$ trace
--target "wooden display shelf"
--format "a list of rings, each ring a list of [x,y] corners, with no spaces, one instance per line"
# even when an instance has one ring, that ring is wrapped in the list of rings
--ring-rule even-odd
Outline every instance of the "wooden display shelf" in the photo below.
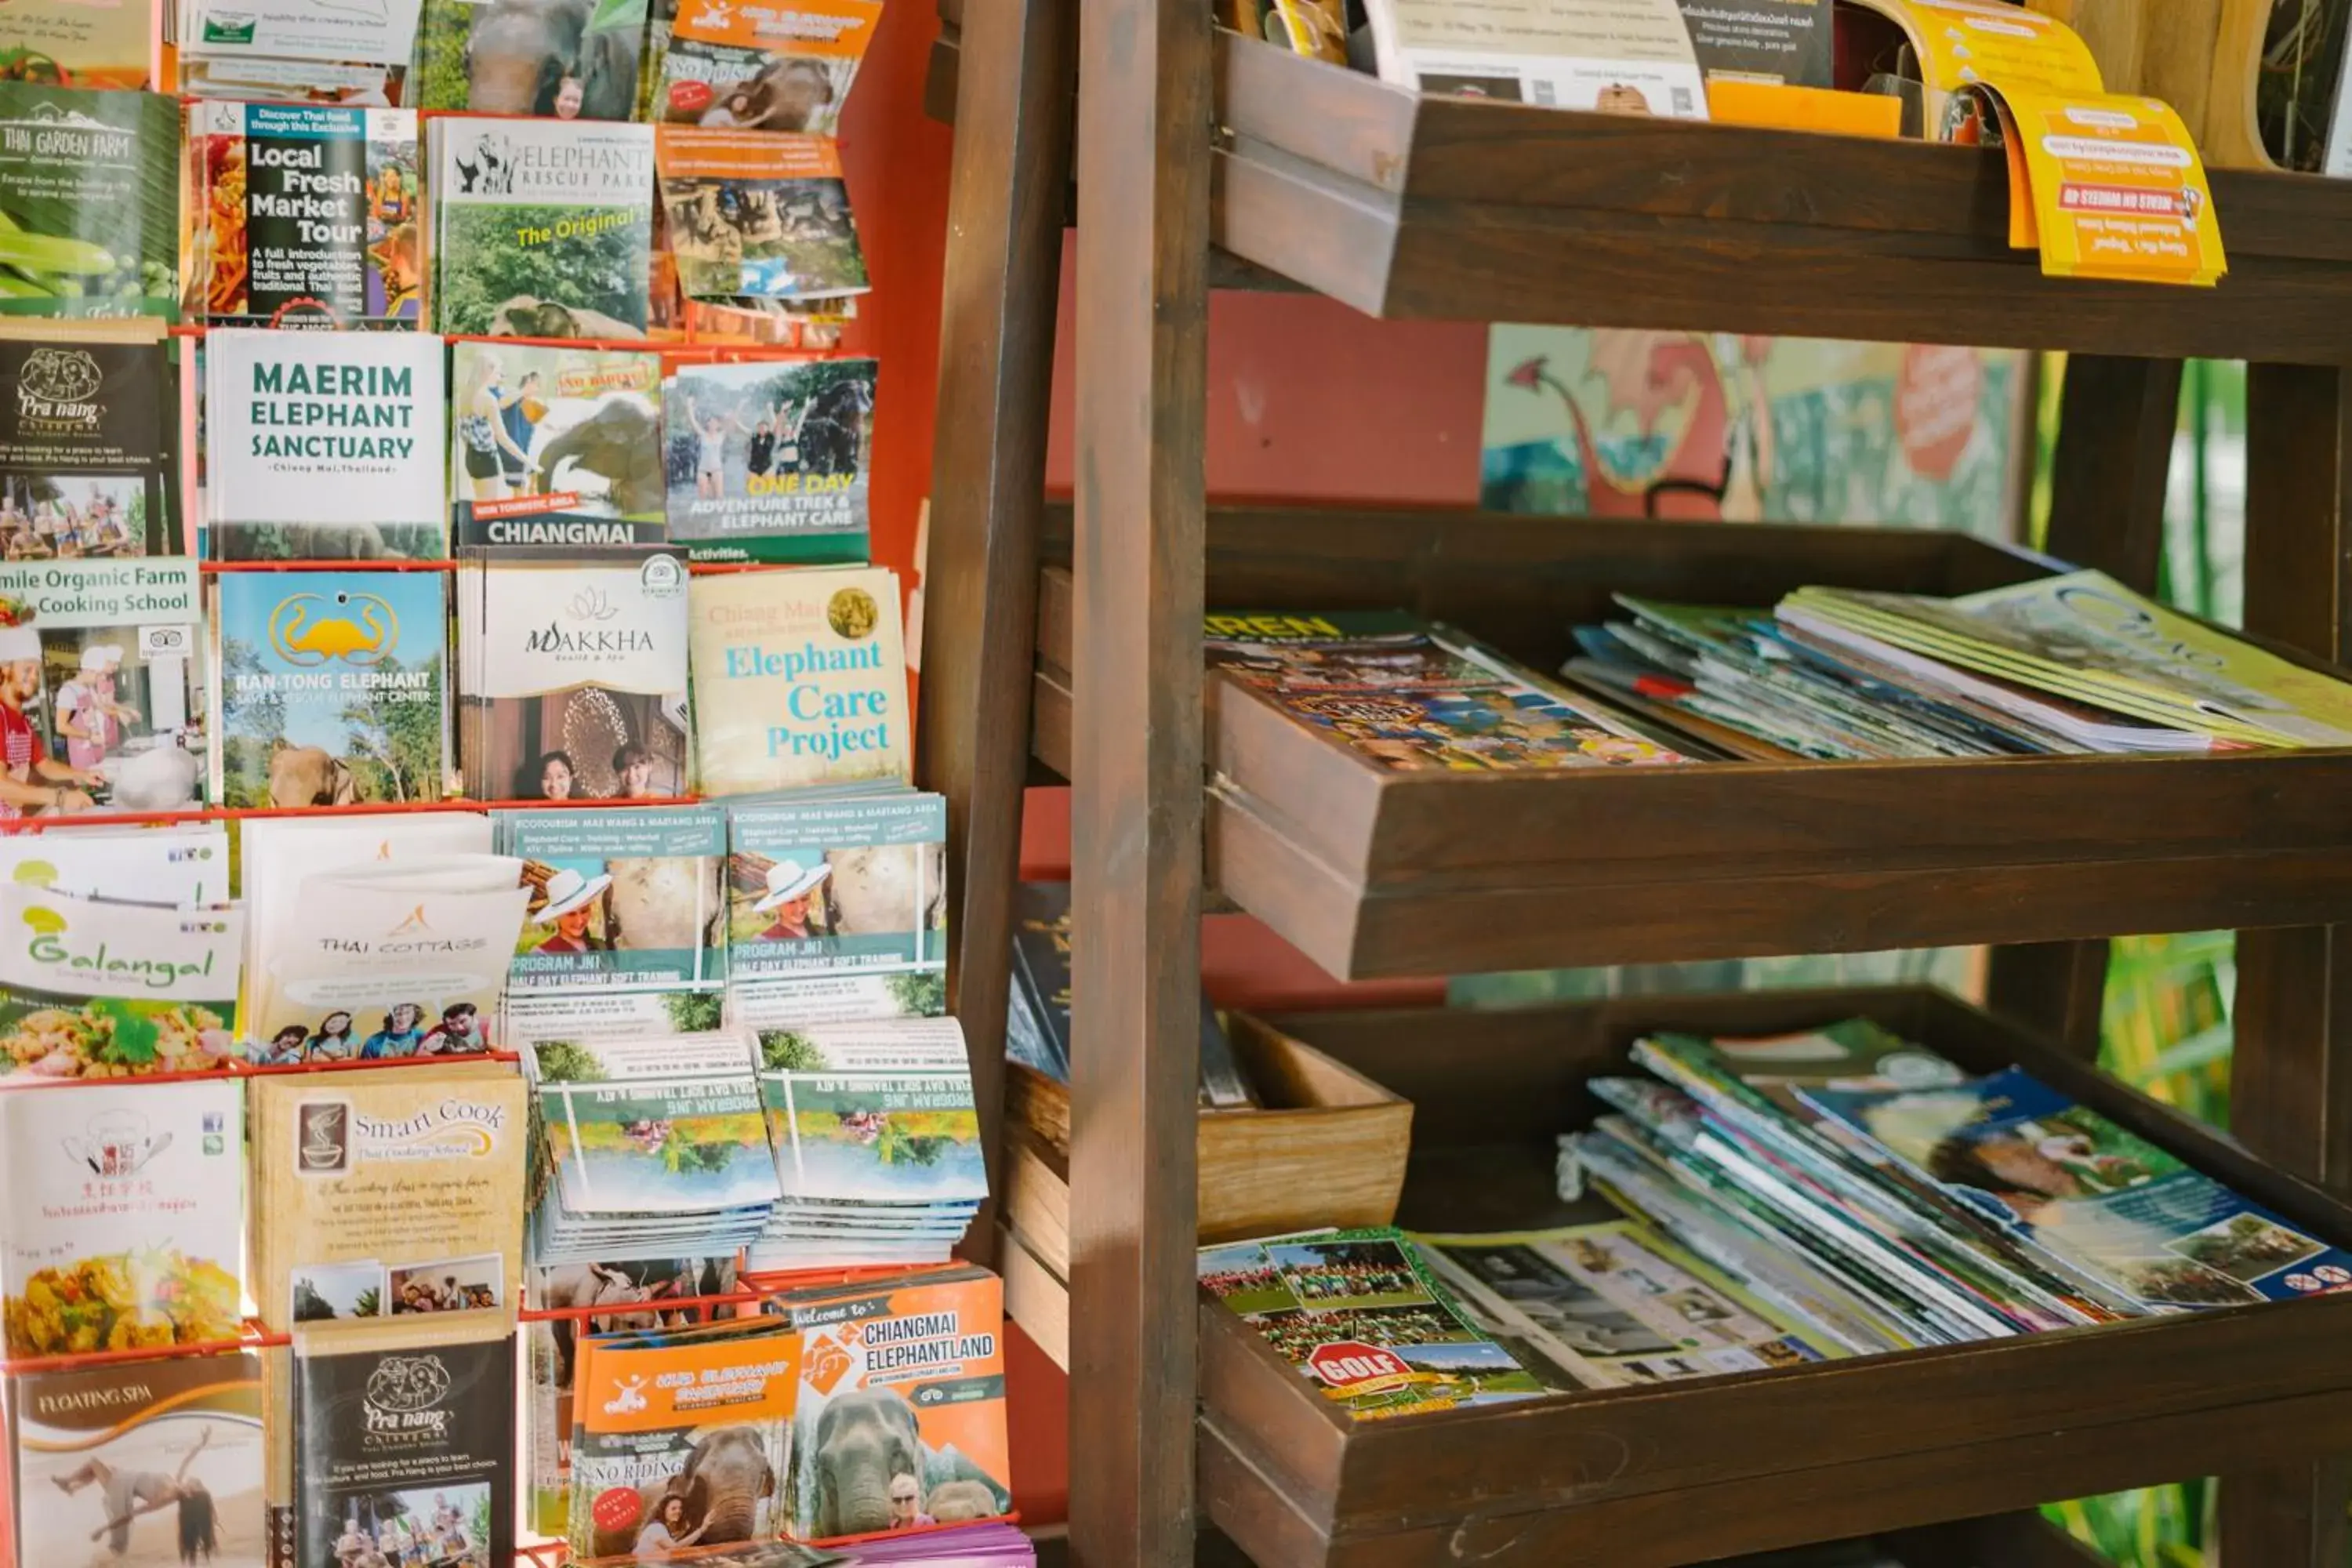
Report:
[[[2200,356],[2334,364],[2352,357],[2352,188],[2308,175],[2237,169],[2208,171],[2231,269],[2212,290],[2042,278],[2036,252],[2009,247],[2007,169],[1999,151],[1563,110],[1415,92],[1220,29],[1213,76],[1221,135],[1211,173],[1212,288],[1308,288],[1381,317],[1519,321],[1957,343],[2168,357]],[[927,111],[952,122],[962,59],[961,29],[948,24],[934,44],[926,89]]]
[[[1208,868],[1216,889],[1342,979],[2311,923],[2343,915],[2352,878],[2352,750],[1874,763],[1709,763],[1685,768],[1530,773],[1391,772],[1234,684],[1210,681]],[[1543,671],[1572,652],[1571,626],[1617,616],[1610,592],[1764,606],[1807,583],[1948,595],[2025,580],[2054,568],[2044,558],[1958,535],[1905,531],[1540,520],[1463,512],[1222,508],[1210,513],[1209,604],[1223,609],[1408,608],[1460,625]],[[1040,759],[1066,770],[1073,620],[1068,574],[1049,567],[1040,584],[1034,733]]]
[[[1500,1568],[1581,1561],[1654,1568],[2179,1479],[2352,1444],[2352,1295],[2184,1314],[1918,1352],[1353,1424],[1239,1319],[1206,1299],[1200,1309],[1203,1512],[1263,1563],[1370,1568],[1475,1562]],[[1979,1072],[2017,1064],[2326,1239],[2352,1242],[2352,1207],[2266,1167],[2235,1145],[2082,1064],[2059,1047],[1932,989],[1875,988],[1689,998],[1644,998],[1495,1015],[1406,1010],[1289,1016],[1275,1022],[1416,1102],[1416,1147],[1401,1222],[1459,1230],[1606,1217],[1605,1205],[1562,1205],[1552,1193],[1555,1134],[1590,1122],[1599,1108],[1582,1089],[1591,1075],[1626,1071],[1625,1047],[1648,1029],[1769,1033],[1865,1015]]]

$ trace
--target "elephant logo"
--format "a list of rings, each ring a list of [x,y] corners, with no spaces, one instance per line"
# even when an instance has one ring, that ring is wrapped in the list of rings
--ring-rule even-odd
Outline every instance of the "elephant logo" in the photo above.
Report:
[[[274,607],[266,626],[272,650],[289,665],[299,668],[318,667],[337,659],[352,666],[370,667],[390,657],[398,646],[399,627],[398,616],[387,600],[370,593],[341,592],[332,595],[331,608],[327,595],[306,592],[289,595]]]
[[[838,590],[828,602],[826,613],[828,625],[836,636],[849,641],[860,641],[873,634],[881,616],[875,598],[864,589],[851,587]]]
[[[615,1379],[615,1397],[605,1403],[604,1408],[606,1414],[620,1415],[643,1411],[648,1408],[648,1402],[642,1391],[645,1381],[644,1375],[634,1375],[625,1379]]]

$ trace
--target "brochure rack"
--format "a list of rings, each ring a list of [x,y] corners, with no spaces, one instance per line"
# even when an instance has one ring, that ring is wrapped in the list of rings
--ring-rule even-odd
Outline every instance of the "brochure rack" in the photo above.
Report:
[[[1664,1563],[2223,1469],[2225,1559],[2273,1568],[2344,1561],[2352,1362],[2335,1302],[2049,1336],[1990,1352],[1941,1351],[1349,1434],[1217,1318],[1195,1332],[1193,1076],[1202,874],[1339,971],[1378,974],[1997,939],[1995,1010],[2091,1056],[2107,935],[2235,923],[2241,938],[2234,1131],[2257,1158],[2173,1126],[2164,1136],[2231,1178],[2352,1189],[2352,846],[2330,821],[2352,755],[1753,766],[1713,764],[1682,778],[1367,782],[1202,715],[1202,605],[1422,605],[1539,662],[1603,585],[1758,603],[1801,581],[1949,587],[2047,566],[1960,543],[1856,531],[1669,529],[1400,513],[1209,509],[1202,492],[1208,289],[1277,278],[1379,313],[2072,350],[2054,480],[2052,552],[2151,589],[2182,355],[2250,359],[2249,628],[2326,663],[2352,654],[2352,186],[2271,172],[2212,171],[2232,270],[2210,291],[2050,279],[2006,243],[2003,163],[1991,152],[1566,113],[1419,96],[1216,30],[1200,0],[944,0],[929,102],[956,121],[920,748],[961,856],[953,984],[989,1116],[1028,733],[1073,780],[1077,1047],[1073,1120],[1072,1557],[1087,1568],[1190,1562],[1196,1515],[1215,1521],[1264,1563]],[[1411,1095],[1443,1066],[1495,1107],[1569,1122],[1558,1060],[1485,1019],[1458,1047],[1422,1028]],[[1052,333],[1075,147],[1078,208],[1076,510],[1066,523],[1041,501]],[[2078,1562],[2074,1548],[2031,1529],[2009,1537],[1947,1533],[1949,1563]],[[1247,821],[1201,786],[1207,763],[1254,769],[1280,819]],[[1180,1461],[1205,1393],[1198,1481]],[[1407,1211],[1436,1176],[1417,1159]]]

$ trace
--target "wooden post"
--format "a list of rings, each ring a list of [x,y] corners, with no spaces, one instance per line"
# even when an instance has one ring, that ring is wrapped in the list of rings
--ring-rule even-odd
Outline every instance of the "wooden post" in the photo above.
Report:
[[[2350,652],[2347,507],[2352,489],[2352,371],[2257,364],[2249,367],[2246,626],[2333,660]],[[2232,1129],[2252,1152],[2281,1169],[2339,1193],[2352,1192],[2352,925],[2240,932],[2232,1087]],[[2346,1507],[2352,1495],[2352,1465],[2341,1456],[2314,1464],[2226,1475],[2221,1502],[2222,1568],[2342,1568],[2352,1548]]]
[[[2181,362],[2077,354],[2067,359],[2053,474],[2052,509],[2046,550],[2075,566],[2100,569],[2142,593],[2155,593],[2162,548],[2163,508],[2179,404]],[[2087,1060],[2097,1057],[2109,943],[2097,940],[1996,946],[1991,955],[1988,1005],[2059,1038]]]
[[[1001,1190],[1003,1055],[1012,914],[1027,758],[1037,563],[1063,227],[1070,168],[1070,96],[1075,68],[1075,0],[966,0],[962,45],[983,68],[959,71],[946,261],[925,612],[925,692],[918,721],[923,784],[946,796],[951,893],[949,1001],[965,1033],[992,1194]],[[974,1220],[966,1250],[982,1258],[994,1256],[993,1199]]]
[[[1202,823],[1202,723],[1211,12],[1197,0],[1086,0],[1080,28],[1073,782],[1074,952],[1071,1256],[1071,1542],[1079,1568],[1177,1568],[1192,1555],[1199,946]]]

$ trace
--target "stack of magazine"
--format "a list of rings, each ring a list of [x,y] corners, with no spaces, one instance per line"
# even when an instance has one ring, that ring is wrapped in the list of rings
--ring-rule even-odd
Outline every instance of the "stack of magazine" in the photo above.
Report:
[[[1658,1034],[1636,1044],[1633,1058],[1655,1078],[1594,1079],[1592,1090],[1614,1110],[1564,1142],[1574,1160],[1568,1172],[1732,1277],[1808,1333],[1853,1352],[1960,1342],[2163,1313],[2288,1300],[2352,1288],[2352,1257],[2184,1164],[2176,1157],[2016,1068],[1973,1078],[1936,1054],[1858,1018],[1806,1033],[1748,1041]]]
[[[752,1272],[868,1265],[917,1265],[942,1262],[961,1238],[988,1190],[971,1072],[961,1028],[951,1017],[822,1025],[761,1034],[760,1087],[783,1194],[746,1258]]]
[[[1581,652],[1562,671],[1570,681],[1737,757],[1859,759],[2100,752],[2167,752],[2352,744],[2352,687],[2160,606],[2096,572],[2078,572],[1950,599],[1811,586],[1790,595],[1771,613],[1616,596],[1628,618],[1576,629]]]
[[[544,1181],[533,1215],[532,1258],[541,1266],[650,1259],[734,1249],[758,1234],[780,1192],[746,1040],[732,1030],[608,1040],[540,1040],[529,1049],[539,1110],[538,1134],[545,1140]]]

